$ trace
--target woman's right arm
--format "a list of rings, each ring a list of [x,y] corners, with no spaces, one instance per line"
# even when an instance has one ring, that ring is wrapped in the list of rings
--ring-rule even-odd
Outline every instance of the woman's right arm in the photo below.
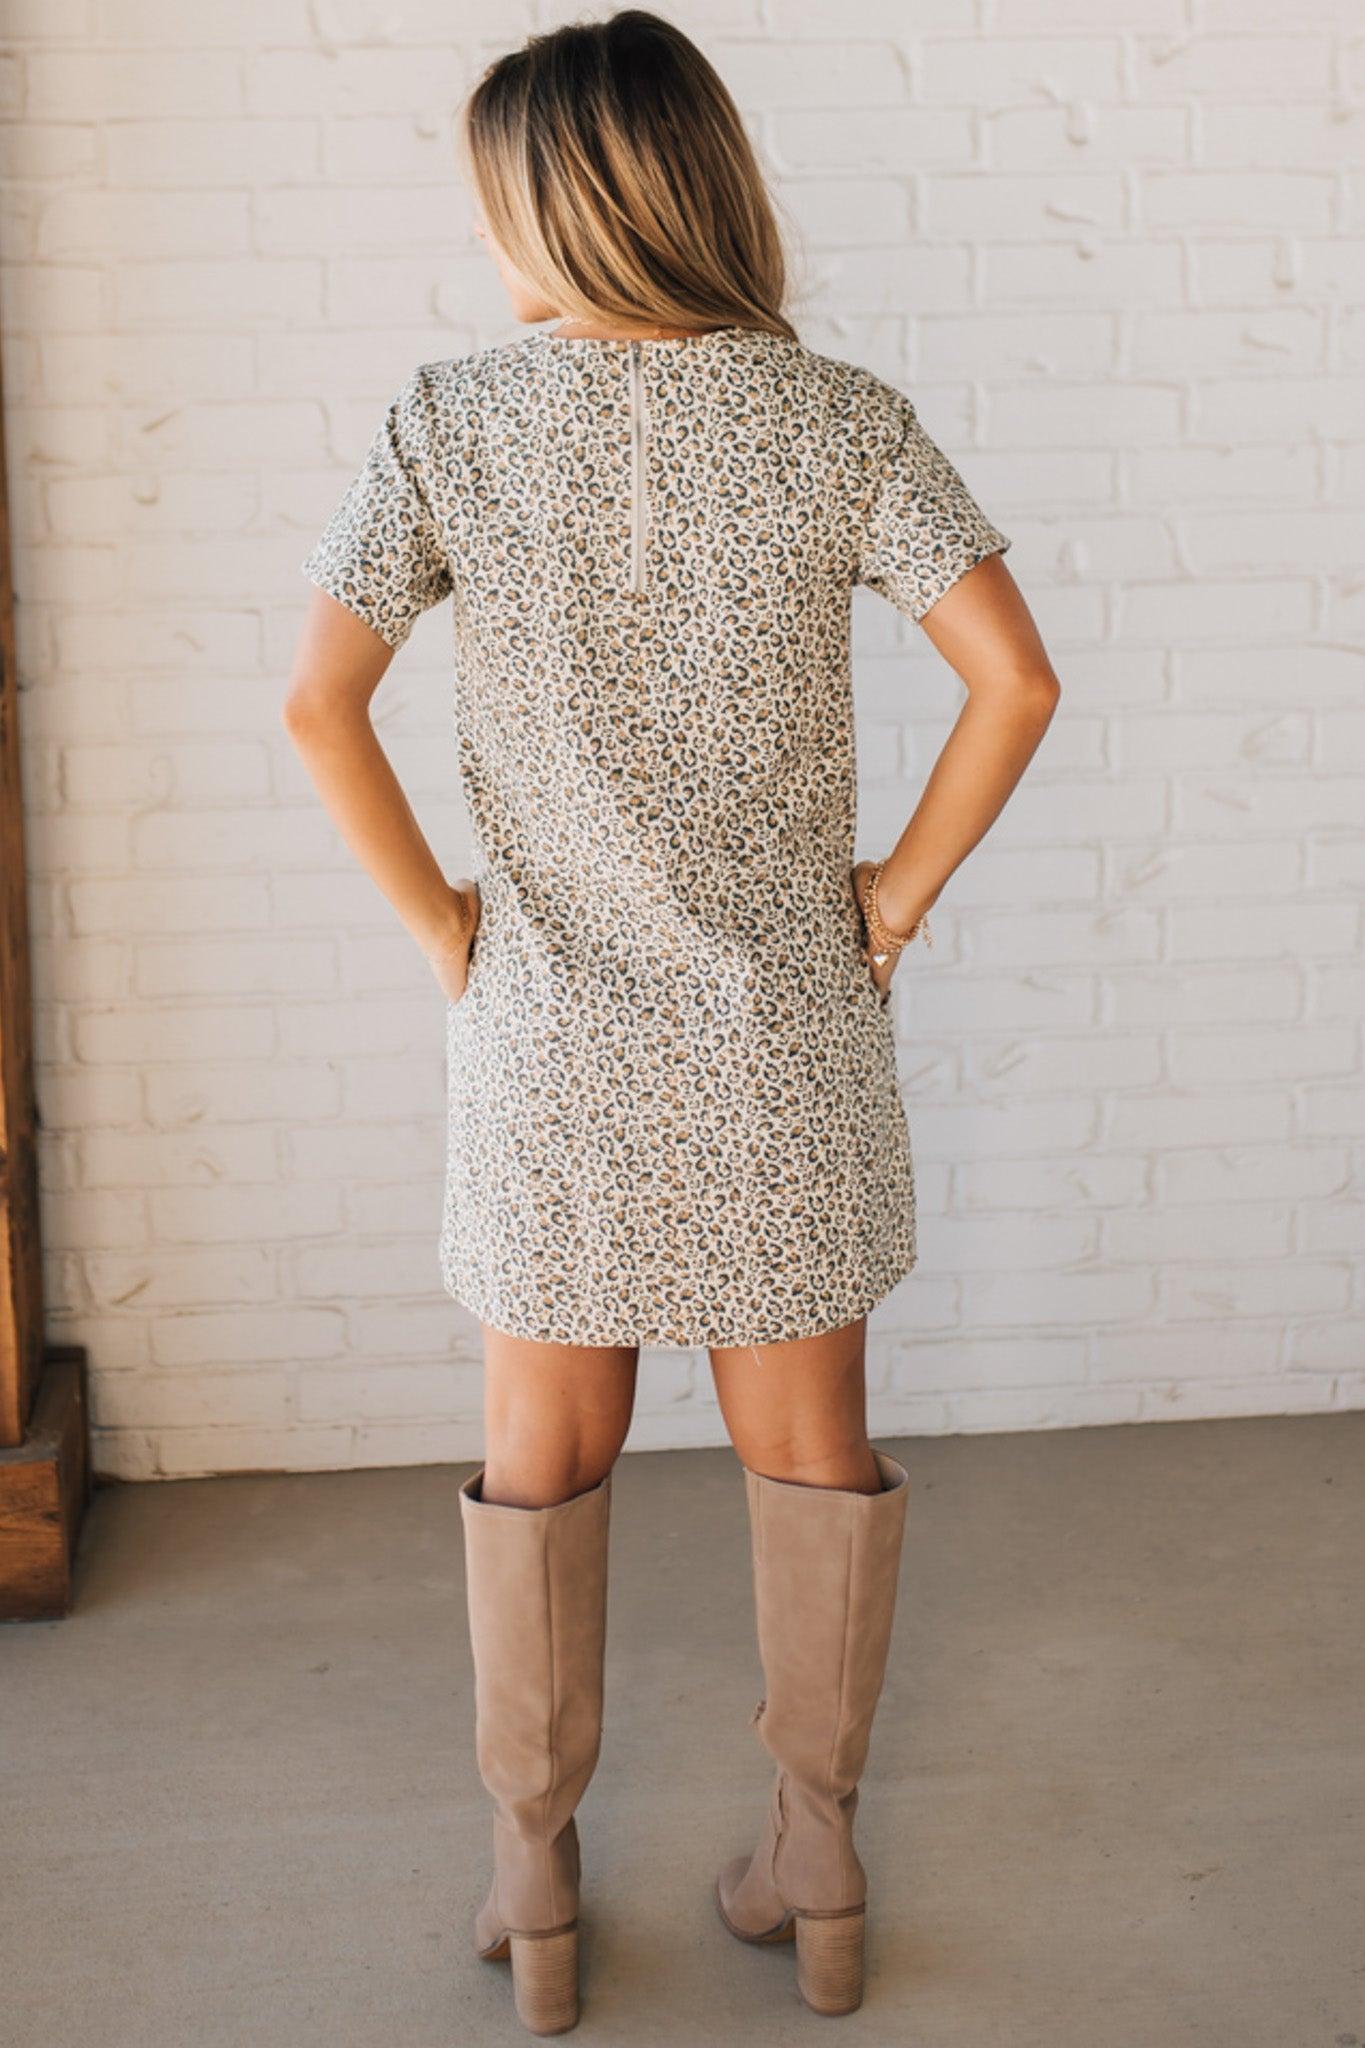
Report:
[[[967,698],[930,773],[917,806],[883,865],[875,899],[883,922],[898,932],[908,931],[933,905],[949,878],[995,822],[1036,751],[1055,711],[1062,690],[1024,599],[998,552],[966,571],[921,617],[918,623],[966,687]],[[888,985],[894,961],[873,972],[880,988]]]

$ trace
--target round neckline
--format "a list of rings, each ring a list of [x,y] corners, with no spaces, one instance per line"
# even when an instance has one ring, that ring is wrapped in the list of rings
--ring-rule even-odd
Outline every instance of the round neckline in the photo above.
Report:
[[[537,330],[540,338],[563,345],[593,345],[601,347],[624,348],[634,344],[650,348],[697,348],[724,335],[756,331],[732,325],[722,326],[695,334],[678,336],[627,336],[563,335],[547,327]]]

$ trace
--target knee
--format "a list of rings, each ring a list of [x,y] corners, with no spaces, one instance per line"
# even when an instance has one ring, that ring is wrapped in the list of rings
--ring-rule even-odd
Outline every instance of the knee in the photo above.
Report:
[[[597,1487],[614,1467],[617,1453],[600,1449],[593,1453],[570,1446],[555,1448],[502,1445],[490,1441],[484,1465],[483,1498],[493,1503],[537,1508],[559,1505]]]
[[[852,1491],[879,1490],[881,1482],[872,1447],[865,1428],[848,1431],[738,1432],[733,1435],[734,1448],[743,1466],[760,1476],[787,1483]]]
[[[559,1505],[602,1484],[622,1450],[632,1419],[638,1350],[554,1345],[508,1337],[490,1329],[485,1331],[485,1487],[488,1500],[535,1507]]]

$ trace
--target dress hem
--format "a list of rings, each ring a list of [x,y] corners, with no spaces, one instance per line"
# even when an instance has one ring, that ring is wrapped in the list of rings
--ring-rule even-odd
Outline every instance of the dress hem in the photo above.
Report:
[[[865,1292],[847,1312],[827,1317],[814,1327],[739,1337],[722,1334],[677,1335],[657,1327],[627,1334],[597,1335],[572,1334],[547,1336],[543,1327],[516,1327],[500,1317],[486,1312],[463,1283],[456,1284],[446,1271],[442,1276],[445,1292],[483,1323],[507,1335],[531,1341],[596,1348],[736,1349],[807,1340],[840,1329],[870,1313],[918,1266],[917,1248],[907,1261],[893,1262],[892,1275]]]

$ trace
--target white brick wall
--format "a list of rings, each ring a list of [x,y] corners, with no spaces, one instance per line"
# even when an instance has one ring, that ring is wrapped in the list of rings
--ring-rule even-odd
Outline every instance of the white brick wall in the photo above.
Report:
[[[1361,906],[1365,749],[1361,512],[1365,489],[1365,52],[1355,0],[929,0],[911,13],[891,0],[720,2],[673,10],[711,49],[747,112],[799,244],[803,335],[904,385],[1003,527],[1066,692],[1024,789],[940,902],[933,955],[916,950],[896,984],[902,1067],[920,1171],[922,1266],[873,1316],[870,1372],[877,1429],[999,1429],[1356,1406],[1365,1401]],[[277,717],[305,589],[296,564],[410,366],[516,334],[455,174],[450,110],[489,55],[556,13],[488,0],[273,0],[198,9],[175,0],[12,0],[0,63],[4,340],[37,976],[44,1221],[53,1333],[91,1347],[99,1468],[130,1477],[464,1458],[480,1448],[477,1333],[439,1288],[435,1252],[443,1148],[441,1003],[428,971],[317,805]],[[960,693],[922,636],[859,594],[859,710],[867,764],[859,851],[882,851],[904,821]],[[384,739],[451,874],[469,865],[447,716],[445,611],[425,620],[380,693]],[[723,1441],[702,1356],[656,1351],[644,1362],[636,1445]]]

